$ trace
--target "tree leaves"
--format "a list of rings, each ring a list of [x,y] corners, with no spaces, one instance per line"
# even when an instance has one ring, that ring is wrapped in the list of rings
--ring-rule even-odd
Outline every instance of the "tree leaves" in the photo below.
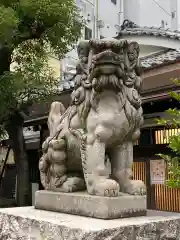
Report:
[[[37,39],[41,38],[45,42],[49,44],[50,48],[52,48],[58,55],[63,56],[69,49],[72,45],[76,43],[81,34],[81,30],[83,23],[76,6],[74,0],[19,0],[9,0],[5,1],[1,0],[0,7],[0,42],[9,42],[13,43],[15,48],[19,44],[25,40],[32,39]]]
[[[57,92],[57,84],[60,79],[54,79],[53,75],[53,71],[48,64],[48,54],[50,51],[58,56],[58,58],[63,57],[67,52],[77,41],[81,34],[81,28],[84,24],[81,20],[76,6],[74,0],[0,0],[0,37],[1,49],[7,48],[8,52],[12,53],[12,62],[9,62],[9,58],[0,58],[0,66],[1,70],[0,83],[0,124],[6,121],[14,111],[20,111],[24,106],[43,99]],[[13,69],[13,71],[8,71],[10,64]],[[5,62],[8,64],[3,64]]]
[[[12,7],[16,13],[19,19],[18,32],[16,36],[16,45],[23,41],[29,39],[41,38],[44,41],[49,44],[49,45],[58,55],[63,56],[69,49],[72,45],[76,43],[78,39],[81,34],[81,27],[83,26],[83,22],[79,14],[76,6],[74,0],[19,0],[18,2],[12,5]]]
[[[175,154],[179,155],[180,158],[180,131],[178,135],[173,135],[175,136],[170,137],[169,147]]]
[[[13,58],[14,62],[19,64],[14,66],[14,72],[10,74],[13,75],[13,79],[15,79],[14,83],[16,86],[17,97],[18,103],[18,109],[20,109],[22,105],[31,103],[39,101],[50,95],[55,93],[57,91],[57,87],[59,80],[54,78],[54,74],[53,70],[49,67],[48,62],[48,53],[43,46],[39,41],[30,40],[21,44],[18,48],[14,53]]]
[[[0,5],[0,40],[1,44],[4,44],[11,45],[13,42],[15,34],[17,34],[18,25],[19,23],[19,19],[16,13],[12,8],[8,7],[7,8],[2,5]]]
[[[179,129],[179,133],[176,135],[171,136],[169,140],[169,144],[168,146],[172,152],[172,154],[171,155],[157,154],[168,163],[168,170],[169,178],[167,181],[167,185],[171,187],[178,188],[180,188],[180,131]],[[175,108],[176,109],[168,109],[166,112],[171,116],[171,120],[163,119],[157,120],[157,122],[160,126],[161,125],[168,127],[180,129],[180,110]],[[170,96],[180,102],[180,94],[178,93],[172,92],[171,91]],[[175,79],[173,82],[177,85],[179,85],[180,84],[180,80],[179,79]]]

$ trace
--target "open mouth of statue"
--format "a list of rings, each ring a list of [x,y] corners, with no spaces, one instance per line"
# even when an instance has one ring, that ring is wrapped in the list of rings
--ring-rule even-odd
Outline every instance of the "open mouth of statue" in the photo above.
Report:
[[[121,77],[121,66],[123,62],[120,55],[117,54],[109,50],[97,54],[93,56],[91,68],[90,66],[90,81],[91,81],[95,78],[97,78],[102,75],[116,75],[119,77]]]

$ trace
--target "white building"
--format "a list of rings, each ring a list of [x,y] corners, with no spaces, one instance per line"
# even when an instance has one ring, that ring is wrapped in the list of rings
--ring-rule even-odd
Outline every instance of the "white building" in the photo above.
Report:
[[[96,38],[111,38],[117,35],[120,26],[123,22],[124,18],[122,8],[123,10],[123,1],[121,0],[76,0],[77,5],[80,10],[81,14],[86,22],[86,25],[82,33],[82,39],[89,40],[87,39]],[[74,73],[74,69],[78,58],[77,55],[76,49],[68,53],[66,58],[61,61],[61,66],[62,76],[62,80],[66,74],[67,76],[67,72],[72,71],[72,73]]]
[[[121,9],[123,9],[123,1],[121,0],[76,0],[76,3],[81,13],[86,22],[86,26],[83,32],[82,38],[84,39],[97,38],[103,37],[107,38],[115,36],[117,31],[117,25],[118,25],[122,24],[123,20],[123,18],[121,18]]]
[[[82,38],[87,40],[91,38],[110,38],[115,37],[120,30],[122,24],[125,19],[131,20],[136,24],[140,26],[157,27],[168,28],[177,30],[178,28],[180,31],[180,0],[75,0],[78,7],[80,8],[81,14],[84,18],[86,22],[86,26],[83,30]],[[66,59],[61,61],[61,70],[62,76],[66,75],[66,72],[70,72],[74,73],[77,60],[77,55],[76,49],[69,53],[68,52]]]
[[[180,29],[180,0],[128,0],[124,0],[124,18],[132,21],[141,26],[149,26],[160,27],[176,29]]]

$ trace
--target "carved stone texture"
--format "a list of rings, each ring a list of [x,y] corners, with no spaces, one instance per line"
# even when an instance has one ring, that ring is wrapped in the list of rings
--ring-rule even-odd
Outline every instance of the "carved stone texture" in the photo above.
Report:
[[[139,94],[141,87],[141,81],[139,63],[138,59],[139,55],[139,45],[135,42],[129,42],[125,40],[92,40],[81,42],[78,47],[79,62],[77,66],[77,73],[75,77],[75,86],[72,96],[72,103],[66,111],[61,103],[57,102],[52,103],[48,121],[50,131],[50,135],[43,144],[43,155],[40,160],[39,165],[42,183],[46,190],[61,192],[70,192],[87,189],[87,192],[92,195],[111,197],[117,197],[120,191],[132,195],[146,195],[146,189],[143,182],[132,180],[133,144],[140,136],[140,127],[143,123],[142,108]],[[111,166],[111,170],[109,173],[106,162],[108,158]]]
[[[47,191],[43,190],[41,191],[37,191],[36,193],[35,208],[38,209],[58,212],[71,214],[92,217],[102,219],[114,219],[128,217],[141,216],[145,216],[147,211],[146,203],[147,201],[146,196],[134,196],[127,194],[122,194],[117,197],[108,197],[94,196],[90,195],[86,192],[67,193],[55,192]]]
[[[127,19],[126,18],[121,26],[121,30],[123,30],[129,28],[137,28],[141,27],[139,26],[133,22]]]
[[[129,219],[107,220],[103,220],[84,217],[66,214],[37,210],[32,207],[26,207],[22,208],[18,208],[0,209],[0,239],[3,240],[51,240],[126,240],[124,239],[133,240],[169,240],[180,240],[180,218],[179,214],[170,215],[166,217],[159,216],[128,218]]]

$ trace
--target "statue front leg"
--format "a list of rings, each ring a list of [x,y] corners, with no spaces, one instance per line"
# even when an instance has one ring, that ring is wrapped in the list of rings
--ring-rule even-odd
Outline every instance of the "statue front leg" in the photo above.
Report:
[[[118,196],[119,192],[119,184],[114,180],[109,179],[109,178],[106,167],[105,166],[105,143],[102,142],[97,139],[92,143],[86,144],[86,150],[85,159],[82,159],[83,163],[83,169],[88,193],[92,195],[105,196],[113,197]],[[88,143],[88,138],[87,141]]]
[[[132,180],[132,174],[133,154],[133,146],[132,142],[128,142],[119,146],[112,150],[110,154],[112,171],[112,176],[120,185],[121,191],[125,193],[127,193],[131,195],[145,195],[146,193],[146,188],[144,183],[140,180]]]

